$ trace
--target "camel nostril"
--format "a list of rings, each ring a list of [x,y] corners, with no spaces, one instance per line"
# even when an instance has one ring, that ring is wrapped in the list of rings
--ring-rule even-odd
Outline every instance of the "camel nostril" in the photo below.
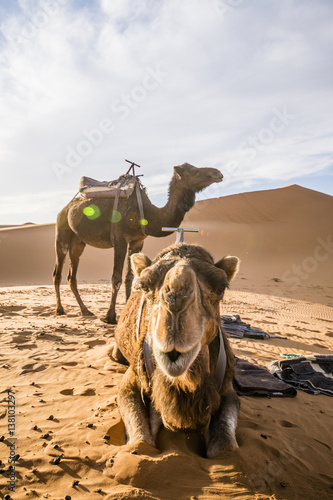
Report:
[[[167,353],[166,353],[171,362],[176,362],[179,357],[182,354],[175,349],[173,349],[173,350]]]

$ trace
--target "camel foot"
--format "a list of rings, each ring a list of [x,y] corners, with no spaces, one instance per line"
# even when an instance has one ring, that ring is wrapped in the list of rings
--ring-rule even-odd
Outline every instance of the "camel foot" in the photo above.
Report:
[[[83,316],[94,316],[94,314],[90,311],[87,309],[85,310],[83,310],[82,313]]]
[[[65,315],[65,312],[63,308],[61,307],[60,307],[56,309],[55,315]]]
[[[208,447],[207,448],[207,458],[214,458],[218,456],[222,456],[231,452],[235,451],[239,447],[236,441],[236,439],[230,439],[230,440],[220,444],[217,442],[213,443],[209,443]]]
[[[123,365],[128,366],[129,364],[128,362],[119,349],[116,344],[113,349],[112,353],[110,356],[110,358],[114,361]]]
[[[117,321],[116,316],[108,316],[108,315],[103,318],[101,318],[102,321],[108,324],[111,324],[116,325],[117,323]]]

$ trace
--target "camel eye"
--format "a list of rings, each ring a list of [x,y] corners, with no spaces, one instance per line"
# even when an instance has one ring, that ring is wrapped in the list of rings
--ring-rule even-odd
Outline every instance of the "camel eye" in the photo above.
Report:
[[[147,281],[140,281],[139,284],[139,289],[145,293],[147,293],[151,291],[151,289],[148,284]]]

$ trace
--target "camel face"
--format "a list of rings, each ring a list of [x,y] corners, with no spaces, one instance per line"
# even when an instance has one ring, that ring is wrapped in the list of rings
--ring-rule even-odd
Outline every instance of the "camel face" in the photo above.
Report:
[[[191,365],[201,350],[205,329],[206,320],[201,301],[201,292],[193,269],[184,262],[180,262],[166,273],[163,285],[157,297],[158,302],[152,307],[151,333],[153,340],[153,350],[155,359],[162,370],[168,377],[177,377],[183,374]]]
[[[174,168],[176,175],[178,175],[182,182],[188,189],[192,189],[198,192],[202,190],[212,184],[221,182],[223,180],[223,176],[219,170],[214,168],[199,168],[191,165],[187,163],[182,165]]]
[[[205,345],[209,343],[216,332],[219,313],[219,302],[228,283],[231,273],[207,263],[200,269],[200,262],[191,262],[186,259],[174,260],[167,255],[159,263],[151,265],[148,258],[141,254],[137,254],[131,258],[135,273],[140,276],[138,287],[144,290],[150,303],[149,326],[149,331],[152,337],[153,354],[156,362],[165,375],[171,378],[181,377],[191,366]],[[224,266],[227,267],[227,261],[234,272],[238,264],[238,258],[224,258]],[[211,287],[202,279],[203,275],[210,275]]]

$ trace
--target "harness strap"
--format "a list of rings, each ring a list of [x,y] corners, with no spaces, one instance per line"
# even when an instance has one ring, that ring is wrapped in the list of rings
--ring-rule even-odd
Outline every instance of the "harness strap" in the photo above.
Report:
[[[126,173],[117,188],[116,195],[114,200],[112,214],[111,218],[110,237],[110,241],[112,242],[113,235],[115,222],[114,221],[114,213],[117,209],[119,200],[121,187],[126,183],[128,176]],[[142,198],[140,188],[140,181],[136,178],[135,180],[136,194],[138,205],[140,216],[140,224],[141,230],[143,235],[145,235],[145,226],[141,223],[144,219],[144,214]]]
[[[218,386],[218,390],[220,390],[221,389],[225,374],[227,361],[226,354],[223,337],[221,328],[220,325],[218,328],[218,332],[220,344],[219,349],[219,354],[215,370],[214,376]]]
[[[140,224],[143,235],[145,235],[145,225],[143,224],[144,218],[144,213],[142,200],[139,182],[137,179],[136,186],[136,192],[139,210],[140,216]]]
[[[114,214],[117,209],[120,195],[120,190],[121,188],[124,184],[126,180],[126,177],[124,176],[117,189],[115,198],[114,200],[112,213],[111,218],[110,236],[110,240],[112,244],[112,240],[114,231],[114,224],[115,226],[114,218]]]

